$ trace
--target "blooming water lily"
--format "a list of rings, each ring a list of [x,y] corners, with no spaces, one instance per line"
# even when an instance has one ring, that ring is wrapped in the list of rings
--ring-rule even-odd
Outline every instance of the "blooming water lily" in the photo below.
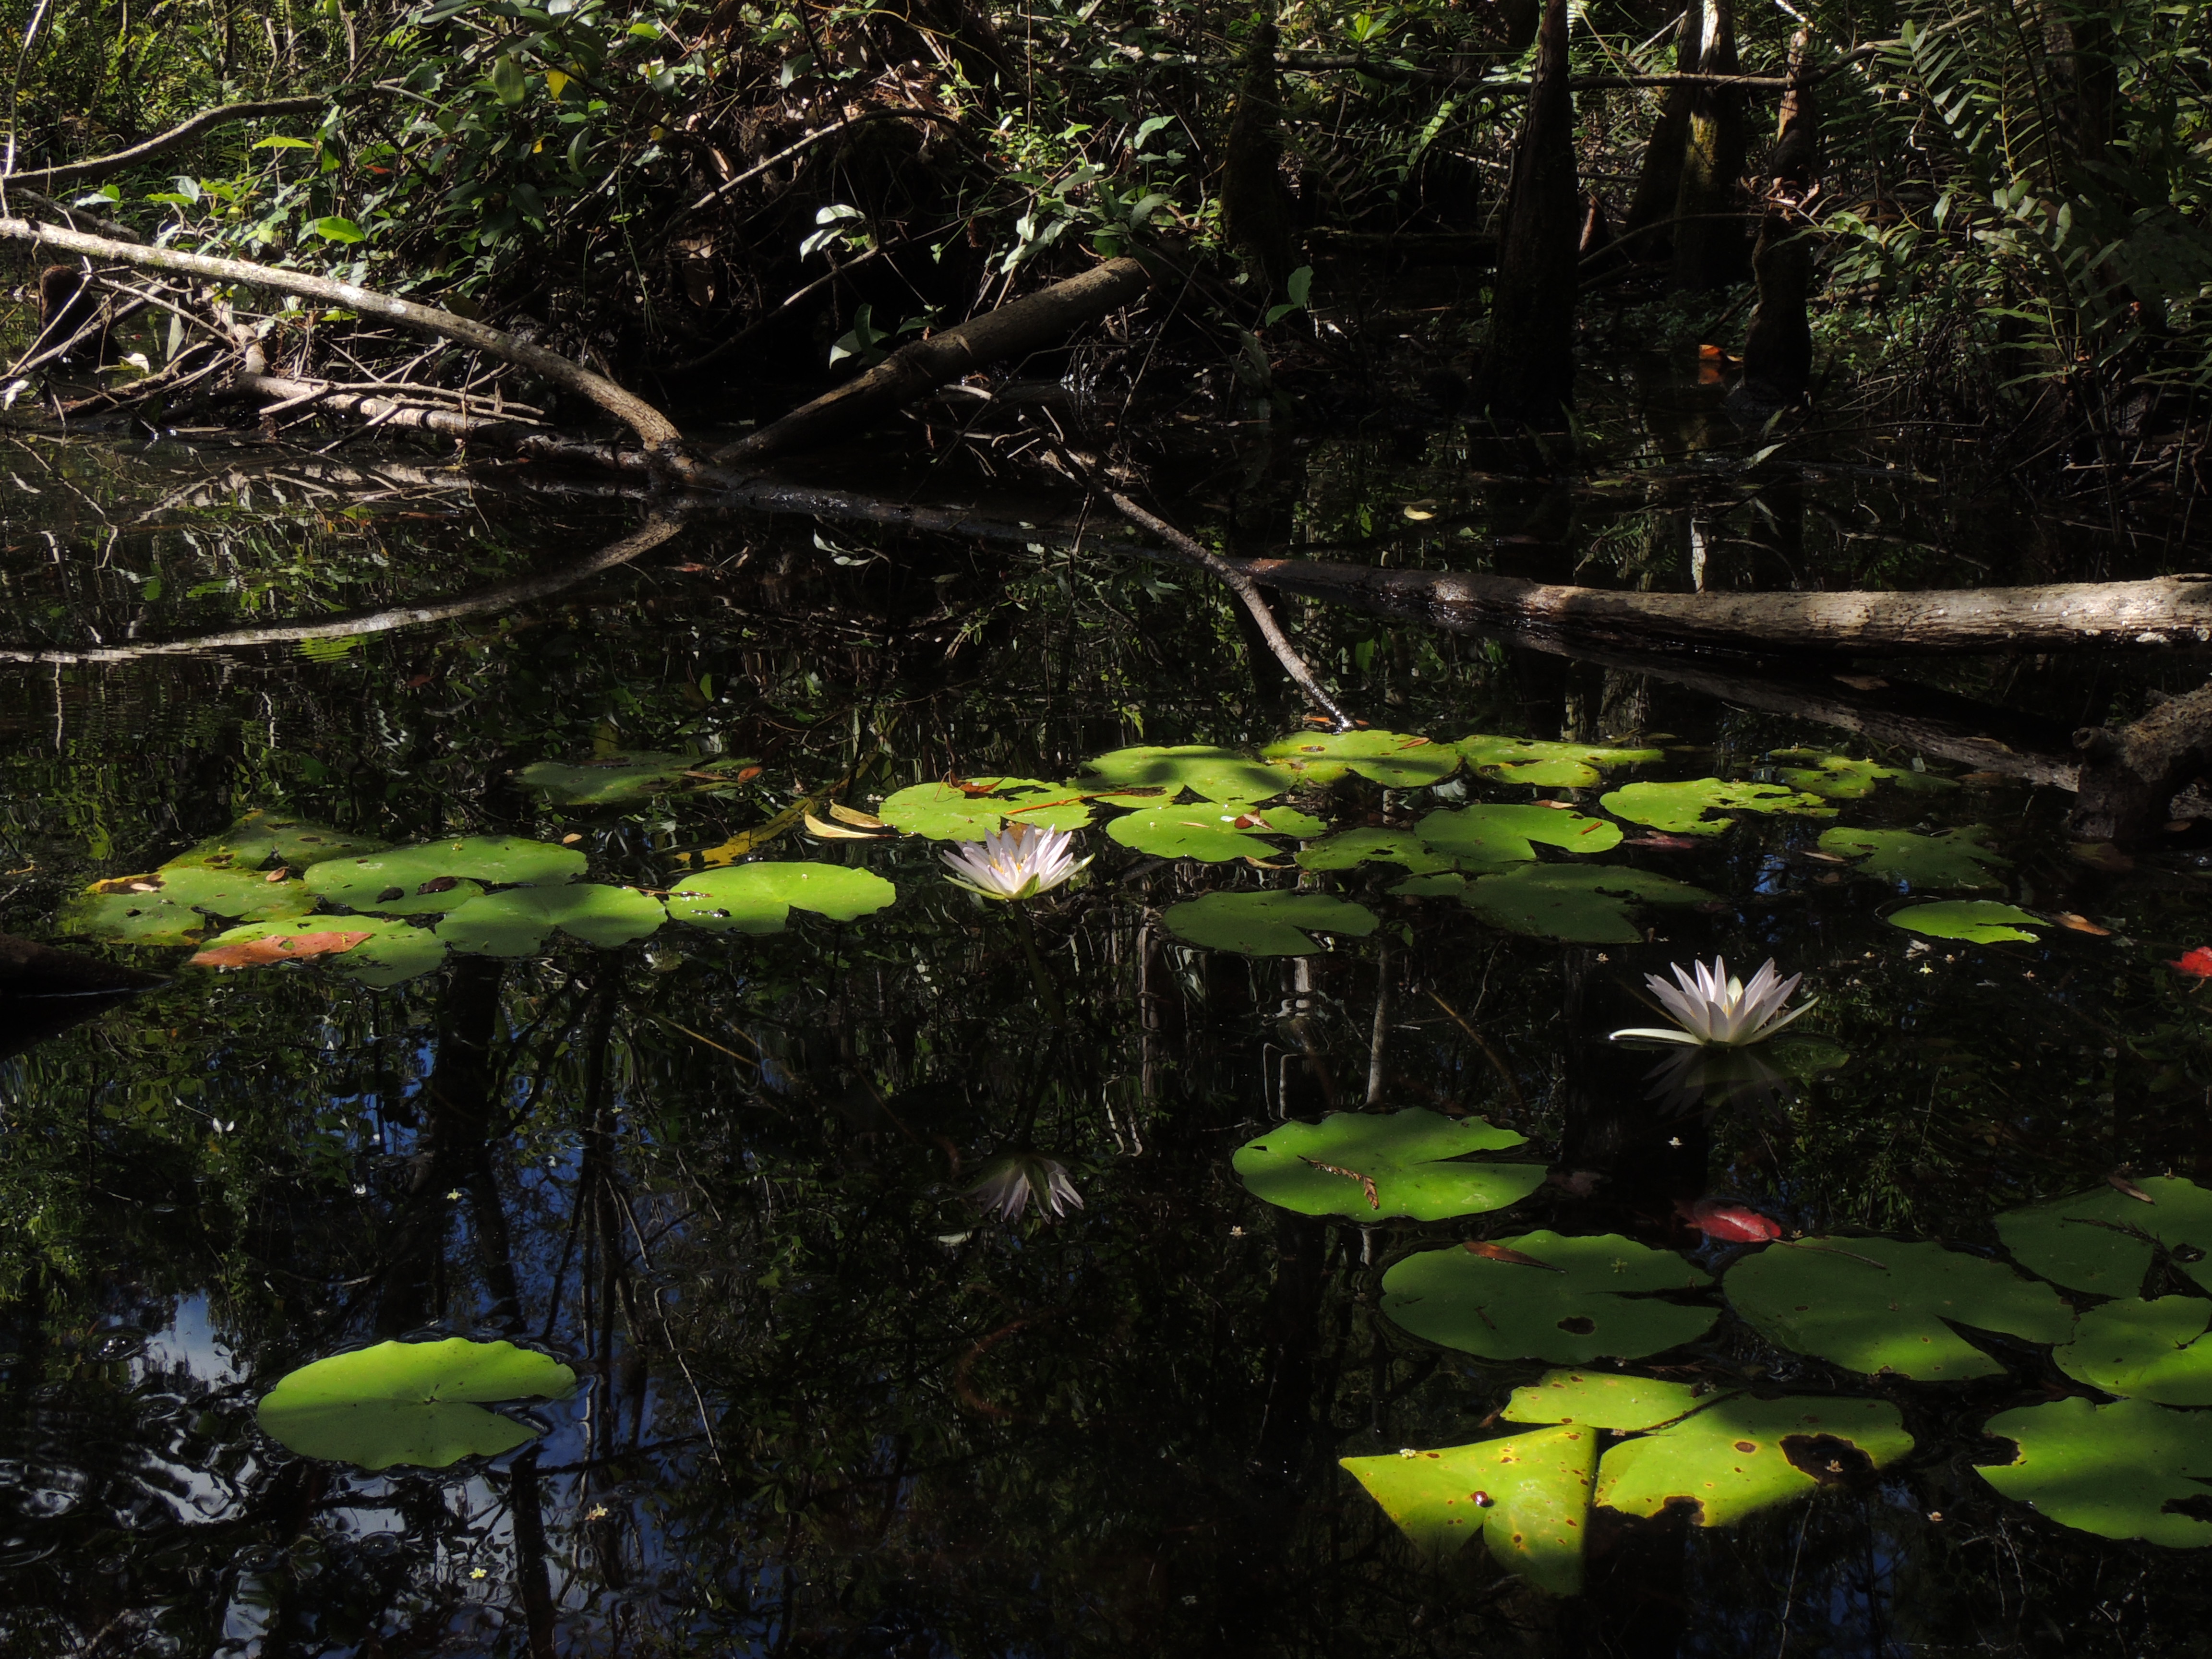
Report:
[[[1801,981],[1802,974],[1781,979],[1776,963],[1770,958],[1747,983],[1729,976],[1724,959],[1717,957],[1710,969],[1694,962],[1687,971],[1679,963],[1671,966],[1675,983],[1670,984],[1656,975],[1647,976],[1647,985],[1679,1025],[1667,1028],[1627,1028],[1611,1033],[1612,1039],[1644,1039],[1689,1045],[1739,1047],[1765,1042],[1815,1005],[1813,1000],[1785,1012],[1784,1005]]]
[[[1028,898],[1060,885],[1088,866],[1091,859],[1075,860],[1075,839],[1072,832],[1042,830],[1022,823],[1011,823],[978,842],[964,842],[943,855],[951,881],[986,898],[1006,901]]]
[[[1070,1208],[1083,1209],[1085,1202],[1072,1185],[1065,1166],[1056,1159],[1031,1152],[1003,1154],[986,1166],[981,1178],[967,1194],[1007,1221],[1019,1218],[1033,1197],[1042,1210],[1055,1218]]]

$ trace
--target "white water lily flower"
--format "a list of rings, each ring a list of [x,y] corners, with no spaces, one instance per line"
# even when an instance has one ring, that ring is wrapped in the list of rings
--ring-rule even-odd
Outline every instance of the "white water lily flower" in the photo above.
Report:
[[[963,842],[942,855],[953,883],[989,899],[1007,901],[1029,898],[1059,886],[1088,866],[1091,859],[1074,860],[1075,839],[1071,832],[1044,830],[1015,823],[989,835],[981,842]]]
[[[1070,1182],[1065,1165],[1055,1159],[1030,1152],[1006,1154],[986,1165],[981,1180],[967,1193],[988,1210],[996,1210],[1003,1220],[1018,1219],[1033,1197],[1042,1211],[1056,1218],[1069,1208],[1084,1209],[1084,1201]]]
[[[1802,974],[1782,980],[1771,958],[1747,983],[1729,976],[1724,959],[1717,957],[1710,969],[1694,962],[1687,971],[1680,963],[1670,966],[1675,982],[1671,985],[1656,975],[1646,977],[1651,991],[1678,1024],[1678,1028],[1629,1028],[1612,1032],[1612,1039],[1637,1038],[1691,1045],[1746,1046],[1765,1041],[1815,1005],[1813,1000],[1785,1012],[1784,1006],[1802,981]]]

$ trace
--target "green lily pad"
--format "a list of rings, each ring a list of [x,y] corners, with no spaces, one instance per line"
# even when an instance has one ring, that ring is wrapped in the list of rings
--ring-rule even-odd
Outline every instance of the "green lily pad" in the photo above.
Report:
[[[1650,1292],[1694,1289],[1711,1284],[1710,1277],[1673,1252],[1653,1249],[1616,1235],[1575,1238],[1540,1231],[1498,1243],[1548,1265],[1529,1266],[1454,1248],[1418,1254],[1394,1265],[1384,1275],[1382,1312],[1412,1334],[1442,1346],[1495,1359],[1538,1358],[1580,1364],[1603,1357],[1637,1358],[1671,1348],[1701,1336],[1718,1318],[1718,1309],[1654,1300]]]
[[[1364,1223],[1391,1218],[1437,1220],[1502,1209],[1535,1191],[1546,1179],[1545,1165],[1462,1162],[1470,1155],[1523,1145],[1526,1137],[1476,1118],[1453,1120],[1419,1108],[1390,1114],[1334,1113],[1313,1124],[1289,1121],[1237,1151],[1231,1164],[1249,1190],[1266,1201],[1308,1215],[1333,1215]]]
[[[62,905],[56,920],[59,932],[114,943],[153,945],[199,944],[213,916],[243,921],[280,920],[302,915],[313,908],[316,896],[298,879],[271,880],[252,870],[189,864],[169,866],[146,874],[100,881]]]
[[[1431,1561],[1449,1558],[1480,1532],[1497,1563],[1545,1591],[1561,1595],[1577,1594],[1583,1583],[1583,1543],[1600,1431],[1571,1425],[1530,1431],[1467,1445],[1340,1460],[1408,1539]]]
[[[501,1341],[487,1343],[454,1338],[430,1343],[387,1342],[313,1363],[285,1376],[260,1402],[256,1416],[264,1432],[300,1455],[380,1470],[398,1464],[440,1469],[469,1455],[495,1455],[526,1443],[539,1432],[530,1425],[483,1409],[485,1403],[565,1396],[575,1385],[574,1371],[546,1356]]]
[[[895,884],[871,871],[842,865],[805,861],[756,861],[682,876],[667,899],[667,913],[671,919],[711,930],[764,934],[783,931],[792,908],[805,910],[848,923],[889,907],[896,898]]]
[[[477,896],[452,910],[437,927],[436,936],[458,952],[514,957],[529,956],[542,948],[555,928],[595,947],[615,948],[652,934],[665,919],[662,902],[635,889],[598,884],[580,884],[554,888],[522,888]]]
[[[257,809],[246,814],[224,835],[210,838],[171,860],[164,868],[189,865],[240,870],[258,870],[272,859],[289,868],[301,869],[333,858],[363,854],[379,850],[386,844],[373,838],[351,836],[280,811]]]
[[[1413,876],[1391,886],[1388,890],[1394,896],[1424,897],[1449,896],[1463,898],[1468,886],[1468,878],[1459,873],[1449,871]]]
[[[1896,1407],[1886,1401],[1803,1397],[1765,1401],[1734,1394],[1655,1432],[1610,1446],[1604,1454],[1594,1495],[1595,1503],[1632,1516],[1656,1516],[1672,1504],[1694,1504],[1702,1526],[1727,1525],[1762,1510],[1812,1493],[1820,1483],[1790,1461],[1790,1441],[1837,1439],[1856,1448],[1878,1469],[1905,1456],[1914,1447]]]
[[[2106,1392],[2179,1407],[2212,1406],[2212,1344],[2200,1341],[2212,1324],[2212,1301],[2193,1296],[2171,1295],[2151,1300],[2117,1300],[2081,1314],[2071,1342],[2054,1349],[2052,1358],[2063,1372]]]
[[[2071,1197],[2022,1207],[2002,1213],[1995,1220],[1999,1237],[2020,1263],[2062,1285],[2101,1295],[2130,1297],[2138,1296],[2157,1248],[2212,1252],[2212,1191],[2178,1177],[2146,1177],[2134,1183],[2154,1200],[2147,1205],[2106,1184]],[[2200,1257],[2175,1264],[2205,1288],[2212,1289],[2212,1259]]]
[[[1907,768],[1891,768],[1871,762],[1807,749],[1771,751],[1769,760],[1794,763],[1777,769],[1777,780],[1788,787],[1828,799],[1862,799],[1872,793],[1878,781],[1887,781],[1905,792],[1935,793],[1958,788],[1954,780]]]
[[[1536,842],[1580,854],[1602,853],[1618,846],[1623,836],[1618,825],[1571,811],[1524,803],[1480,805],[1459,809],[1443,809],[1424,815],[1417,827],[1420,839],[1437,852],[1450,857],[1463,868],[1480,869],[1534,860]]]
[[[643,799],[683,789],[695,789],[736,781],[716,775],[732,774],[754,763],[737,758],[702,759],[653,751],[635,751],[585,763],[537,762],[519,769],[517,781],[544,795],[551,805],[594,806]]]
[[[1865,859],[1856,868],[1863,872],[1905,883],[1915,889],[1994,888],[2001,884],[1994,868],[2008,866],[2010,861],[1988,847],[1980,838],[1989,833],[1985,826],[1973,825],[1929,835],[1909,831],[1834,828],[1824,833],[1818,844],[1821,850],[1840,856]]]
[[[1133,805],[1165,804],[1184,789],[1204,799],[1227,801],[1266,801],[1281,794],[1294,781],[1280,770],[1231,750],[1207,745],[1144,746],[1120,750],[1090,759],[1073,787],[1092,792],[1115,785],[1131,786],[1151,793],[1104,797],[1115,804]]]
[[[1931,937],[1980,944],[2033,940],[2035,935],[2023,929],[2050,925],[2013,905],[1989,900],[1959,900],[1911,905],[1892,913],[1885,919],[1893,926]]]
[[[1306,930],[1364,938],[1379,925],[1374,913],[1361,905],[1325,894],[1264,891],[1261,892],[1216,892],[1169,908],[1161,918],[1170,930],[1191,945],[1256,956],[1304,955],[1322,948]]]
[[[205,950],[314,930],[370,934],[369,938],[347,951],[314,958],[327,969],[374,988],[385,988],[417,977],[438,967],[448,953],[447,945],[435,933],[401,920],[368,915],[317,917],[305,926],[297,921],[259,921],[234,927],[202,943]]]
[[[2165,1508],[2172,1501],[2205,1498],[2212,1474],[2212,1413],[2173,1410],[2146,1401],[2126,1399],[2101,1407],[2078,1397],[2002,1412],[1986,1423],[1984,1433],[2017,1443],[2011,1463],[1981,1467],[1978,1472],[1999,1492],[2064,1526],[2111,1539],[2139,1539],[2170,1547],[2187,1548],[2212,1544],[2212,1523]]]
[[[1322,820],[1285,806],[1264,807],[1248,802],[1202,801],[1143,808],[1114,819],[1106,829],[1110,839],[1139,852],[1160,857],[1188,857],[1207,862],[1224,862],[1241,858],[1265,860],[1282,849],[1257,837],[1263,835],[1317,836],[1327,827]]]
[[[1868,1374],[1887,1372],[1924,1381],[1950,1381],[2002,1374],[2002,1365],[1957,1334],[1954,1324],[2009,1334],[2033,1342],[2063,1342],[2073,1330],[2073,1311],[2048,1285],[2022,1278],[2007,1264],[1929,1243],[1856,1237],[1810,1240],[1789,1247],[1771,1247],[1739,1261],[1729,1273],[1724,1290],[1739,1315],[1776,1345]]]
[[[1367,729],[1339,733],[1295,734],[1267,745],[1261,753],[1271,763],[1315,785],[1330,785],[1349,772],[1389,787],[1416,788],[1442,781],[1458,769],[1462,760],[1455,746],[1434,743],[1425,738]]]
[[[1512,933],[1578,943],[1634,943],[1642,940],[1643,930],[1632,921],[1634,904],[1683,905],[1715,902],[1717,896],[1705,889],[1668,877],[1626,867],[1551,864],[1529,866],[1476,879],[1461,895],[1462,902],[1487,921]]]
[[[1411,830],[1361,827],[1307,843],[1296,856],[1301,866],[1314,870],[1350,869],[1364,861],[1390,862],[1404,866],[1409,872],[1417,875],[1450,870],[1454,862],[1450,856],[1436,852]]]
[[[519,836],[476,836],[428,842],[357,858],[336,859],[313,866],[305,878],[308,890],[332,905],[393,916],[449,911],[482,895],[481,883],[548,887],[570,882],[583,872],[586,861],[583,854],[570,848]]]
[[[1656,749],[1620,748],[1475,734],[1461,740],[1456,746],[1472,769],[1505,782],[1540,787],[1582,787],[1598,784],[1605,769],[1662,760],[1664,752]]]
[[[1707,779],[1672,782],[1638,781],[1608,793],[1601,799],[1601,806],[1617,817],[1666,832],[1715,836],[1735,823],[1733,817],[1705,817],[1707,812],[1748,811],[1832,817],[1836,812],[1817,795],[1800,793],[1777,785]]]
[[[1053,784],[1029,779],[987,777],[965,781],[965,789],[939,781],[913,786],[891,794],[877,811],[883,822],[899,830],[935,840],[981,841],[1010,819],[1044,830],[1073,830],[1090,823],[1092,816],[1078,785]]]
[[[1689,1385],[1627,1375],[1553,1370],[1535,1382],[1516,1389],[1501,1414],[1509,1420],[1525,1423],[1576,1424],[1626,1431],[1649,1430],[1685,1416],[1720,1397]]]

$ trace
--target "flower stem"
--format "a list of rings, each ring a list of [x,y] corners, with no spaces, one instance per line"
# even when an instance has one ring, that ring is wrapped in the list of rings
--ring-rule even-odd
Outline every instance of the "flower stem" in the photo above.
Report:
[[[1038,950],[1026,904],[1018,899],[1008,906],[1013,915],[1016,931],[1030,968],[1042,1009],[1049,1024],[1060,1026],[1066,1024],[1065,1009],[1057,989]]]

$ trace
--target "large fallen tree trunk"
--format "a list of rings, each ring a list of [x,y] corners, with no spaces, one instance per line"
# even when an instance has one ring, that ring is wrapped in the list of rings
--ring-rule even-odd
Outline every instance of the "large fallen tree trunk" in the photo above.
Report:
[[[2189,782],[2212,769],[2212,684],[2189,695],[2167,700],[2132,725],[2120,729],[2092,728],[2075,734],[2075,743],[2081,756],[2078,802],[2072,823],[2078,832],[2098,838],[2125,840],[2140,836],[2165,819],[2170,802]]]

